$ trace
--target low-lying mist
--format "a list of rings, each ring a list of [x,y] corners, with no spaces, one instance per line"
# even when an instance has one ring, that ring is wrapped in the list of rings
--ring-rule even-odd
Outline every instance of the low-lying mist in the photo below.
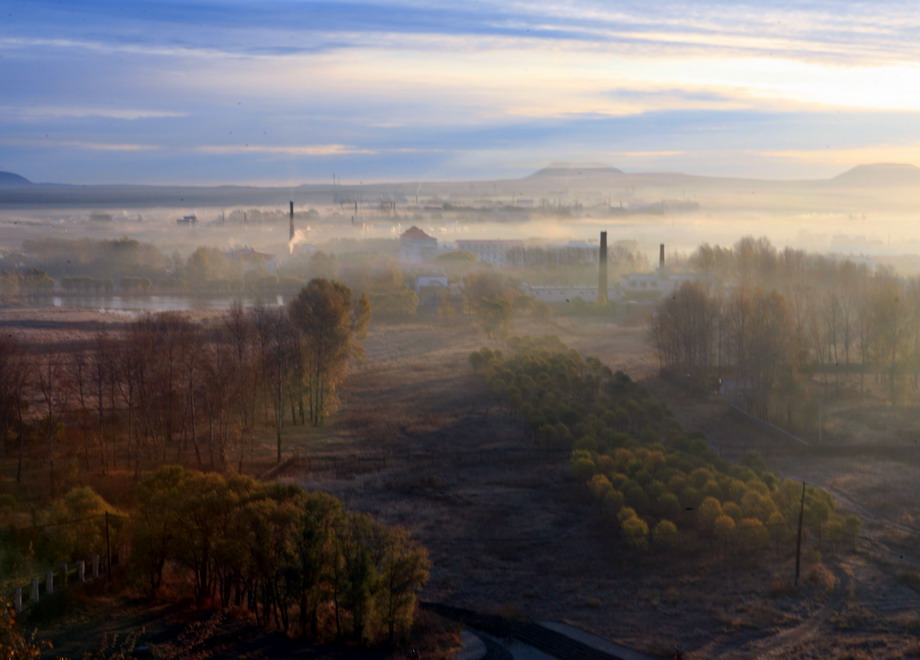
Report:
[[[668,215],[628,215],[519,213],[514,219],[497,213],[441,210],[403,211],[385,214],[375,211],[344,212],[339,206],[296,210],[294,247],[312,246],[330,252],[370,251],[383,240],[397,240],[403,231],[415,225],[445,245],[460,239],[518,239],[535,243],[550,242],[597,243],[600,231],[607,231],[609,242],[631,240],[654,261],[659,244],[666,243],[669,254],[689,253],[702,243],[731,245],[745,235],[764,236],[780,249],[787,247],[860,258],[894,260],[898,268],[911,273],[920,269],[920,228],[913,213],[852,214],[839,212],[728,212],[700,211]],[[177,253],[184,258],[201,245],[227,250],[246,246],[283,258],[291,252],[288,216],[280,207],[256,209],[211,209],[180,212],[170,208],[125,209],[92,213],[82,209],[25,210],[0,211],[0,252],[18,251],[26,240],[43,238],[104,239],[127,237],[155,245],[166,254]],[[197,223],[181,226],[176,219],[194,213]]]

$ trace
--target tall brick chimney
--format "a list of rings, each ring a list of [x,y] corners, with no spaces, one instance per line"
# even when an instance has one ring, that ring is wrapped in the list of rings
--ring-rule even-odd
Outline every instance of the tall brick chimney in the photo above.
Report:
[[[600,234],[599,265],[598,298],[598,302],[603,304],[608,302],[608,286],[607,263],[608,259],[607,242],[607,232],[603,230]]]

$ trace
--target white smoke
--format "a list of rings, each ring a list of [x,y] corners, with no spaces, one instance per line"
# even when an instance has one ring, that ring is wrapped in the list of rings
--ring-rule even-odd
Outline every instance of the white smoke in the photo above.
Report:
[[[293,254],[294,248],[298,244],[307,242],[308,233],[313,229],[308,225],[305,229],[299,229],[295,230],[294,235],[289,241],[288,248],[289,246],[289,254]]]

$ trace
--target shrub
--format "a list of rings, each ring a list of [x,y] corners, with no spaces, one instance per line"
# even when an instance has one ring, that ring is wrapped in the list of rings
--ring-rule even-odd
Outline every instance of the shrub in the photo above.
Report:
[[[596,467],[593,458],[586,452],[580,452],[576,451],[573,455],[570,462],[571,468],[576,479],[582,482],[587,481],[595,472]]]
[[[648,548],[648,542],[649,530],[648,525],[638,517],[634,516],[621,521],[621,527],[627,544],[631,547],[638,550],[642,550]]]
[[[734,501],[726,502],[722,505],[723,513],[731,517],[736,522],[742,519],[743,515],[741,507]]]
[[[673,549],[678,545],[679,535],[676,525],[667,519],[662,519],[656,525],[652,533],[653,540],[655,544],[666,549]]]
[[[702,528],[708,530],[712,528],[715,522],[723,513],[721,503],[713,497],[706,497],[701,503],[697,511],[697,521]]]
[[[716,538],[723,542],[729,542],[734,539],[736,527],[735,521],[727,515],[723,514],[716,519],[713,524],[713,531]]]
[[[608,492],[613,490],[613,487],[607,477],[602,474],[595,474],[588,482],[588,486],[592,493],[595,497],[602,500]]]
[[[745,552],[755,553],[766,547],[769,538],[768,533],[762,522],[756,518],[743,518],[737,526],[737,534],[740,549]]]
[[[611,489],[604,494],[603,499],[603,503],[606,509],[611,513],[615,515],[619,514],[624,505],[624,496],[619,490]]]

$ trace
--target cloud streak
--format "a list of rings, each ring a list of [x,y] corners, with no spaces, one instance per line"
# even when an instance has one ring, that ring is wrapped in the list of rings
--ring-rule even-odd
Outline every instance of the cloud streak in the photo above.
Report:
[[[369,149],[364,149],[338,144],[329,144],[325,145],[285,146],[253,145],[215,145],[191,147],[190,150],[200,153],[220,155],[227,154],[260,153],[299,156],[331,156],[365,154],[378,154],[379,150]]]
[[[125,120],[131,120],[184,117],[186,113],[172,111],[125,108],[106,108],[54,106],[28,106],[22,107],[0,106],[0,118],[5,118],[16,121],[39,121],[51,119],[73,118],[77,119],[94,118],[101,118]]]

